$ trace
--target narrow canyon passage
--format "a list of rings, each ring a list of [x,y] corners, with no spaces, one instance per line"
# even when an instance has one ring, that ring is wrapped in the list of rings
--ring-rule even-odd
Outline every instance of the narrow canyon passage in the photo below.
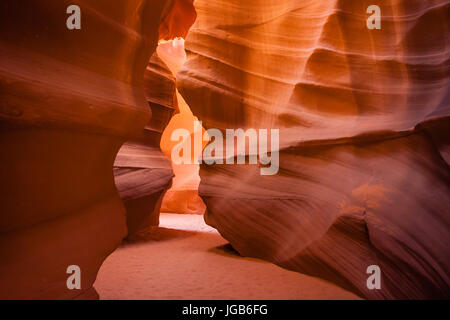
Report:
[[[0,262],[0,300],[165,299],[414,299],[450,299],[450,51],[448,15],[450,0],[319,1],[313,0],[78,0],[69,5],[68,1],[32,0],[23,2],[0,0]]]
[[[162,201],[162,211],[171,212],[161,214],[159,226],[154,226],[133,235],[117,250],[111,254],[101,267],[95,285],[101,299],[266,299],[359,299],[356,295],[326,281],[284,269],[269,262],[240,256],[220,234],[217,230],[205,224],[203,217],[205,207],[198,195],[198,187],[200,180],[198,172],[199,167],[192,158],[192,164],[175,164],[172,160],[172,168],[175,174],[171,187]],[[177,111],[162,134],[161,149],[167,158],[171,159],[171,152],[176,143],[170,139],[175,129],[183,128],[194,134],[196,119],[181,95],[177,93]],[[184,39],[161,41],[157,50],[158,57],[165,63],[175,77],[178,70],[185,62]]]
[[[217,231],[205,224],[201,215],[185,215],[162,213],[160,220],[160,227],[156,227],[139,238],[124,244],[109,256],[101,267],[94,285],[102,299],[239,299],[358,299],[357,296],[333,284],[320,279],[287,270],[262,260],[242,257],[235,253]]]

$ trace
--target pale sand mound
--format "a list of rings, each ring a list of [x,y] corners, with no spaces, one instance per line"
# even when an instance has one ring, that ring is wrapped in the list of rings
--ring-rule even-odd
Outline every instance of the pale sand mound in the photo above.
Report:
[[[161,214],[160,227],[153,230],[136,242],[125,244],[108,257],[100,269],[95,285],[101,299],[358,299],[357,296],[323,280],[286,270],[270,263],[255,259],[238,256],[216,230],[204,224],[202,216],[194,215]]]

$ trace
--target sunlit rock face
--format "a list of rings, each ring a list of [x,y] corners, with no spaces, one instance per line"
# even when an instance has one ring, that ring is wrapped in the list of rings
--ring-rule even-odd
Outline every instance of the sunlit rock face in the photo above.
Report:
[[[163,40],[171,40],[177,37],[185,38],[190,28],[195,21],[197,16],[195,9],[193,4],[194,0],[170,0],[164,11],[162,16],[163,18],[159,28],[159,38]]]
[[[152,118],[141,133],[138,138],[126,142],[120,150],[114,164],[115,182],[126,208],[128,236],[130,239],[142,231],[146,231],[150,226],[157,226],[163,198],[167,191],[172,185],[173,172],[170,161],[162,151],[160,147],[162,135],[175,111],[182,112],[183,106],[179,107],[176,90],[176,82],[174,74],[185,60],[184,40],[176,40],[180,37],[184,37],[195,20],[196,14],[192,0],[173,0],[168,2],[161,16],[161,22],[159,28],[159,36],[160,44],[150,60],[145,72],[144,79],[145,94],[152,113]],[[172,44],[182,42],[181,50],[177,50],[178,46]],[[171,203],[176,203],[180,199],[172,199]],[[164,47],[175,48],[172,50],[164,50]],[[163,41],[168,39],[177,39],[172,41]],[[197,193],[195,198],[201,201]]]
[[[186,150],[191,150],[191,159],[190,163],[181,163],[172,162],[172,167],[175,175],[172,186],[165,195],[162,202],[161,211],[184,214],[203,214],[205,211],[205,206],[198,194],[198,188],[200,180],[199,175],[199,165],[194,157],[195,151],[191,142],[197,129],[198,132],[205,130],[199,125],[195,126],[194,122],[198,120],[193,114],[183,97],[177,92],[177,101],[178,105],[177,114],[171,119],[162,136],[161,143],[161,148],[163,152],[168,158],[172,160],[172,152],[177,144],[182,143]],[[157,52],[161,59],[167,64],[173,75],[176,75],[181,66],[186,62],[186,55],[184,45],[184,39],[178,38],[172,41],[166,42],[161,42],[157,48]],[[176,141],[172,136],[175,131],[180,129],[187,130],[190,134],[189,138],[182,141]],[[197,147],[199,148],[206,146],[206,142],[201,145]]]
[[[169,160],[162,152],[159,145],[162,133],[172,117],[177,107],[175,79],[168,67],[161,60],[155,52],[149,62],[144,77],[145,94],[152,113],[151,119],[144,129],[140,137],[125,143],[120,150],[114,163],[115,182],[127,210],[127,220],[128,236],[131,237],[137,233],[159,224],[159,217],[161,202],[166,190],[170,188],[174,174]]]
[[[198,18],[185,41],[189,59],[178,74],[178,89],[206,128],[280,129],[280,167],[277,175],[261,177],[259,165],[201,165],[199,192],[207,206],[206,221],[220,231],[242,255],[267,259],[287,268],[325,278],[368,298],[448,298],[450,294],[448,271],[450,267],[449,117],[448,40],[448,1],[360,1],[292,1],[274,0],[231,1],[196,0]],[[368,30],[366,9],[373,4],[381,6],[381,30]],[[368,290],[366,269],[370,264],[381,267],[381,290]]]
[[[56,298],[63,299],[98,297],[92,286],[101,263],[120,243],[126,234],[126,220],[124,207],[114,184],[113,165],[117,152],[124,141],[139,136],[151,117],[145,94],[143,76],[150,57],[157,45],[159,24],[166,4],[166,0],[127,0],[101,1],[80,0],[76,2],[82,10],[81,29],[69,31],[66,26],[67,1],[42,0],[25,2],[4,0],[0,2],[0,128],[0,192],[0,299]],[[71,264],[81,267],[81,289],[69,290],[65,282],[69,276],[66,271]]]

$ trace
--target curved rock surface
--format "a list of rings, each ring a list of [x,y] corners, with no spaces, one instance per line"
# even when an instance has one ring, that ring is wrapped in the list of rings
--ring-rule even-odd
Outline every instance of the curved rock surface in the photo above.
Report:
[[[185,38],[190,28],[195,21],[197,16],[195,9],[193,4],[194,0],[170,0],[163,13],[162,17],[162,21],[159,28],[159,38],[163,40],[171,40],[177,37]]]
[[[200,180],[199,175],[199,165],[194,156],[195,152],[191,145],[187,144],[193,139],[195,130],[204,130],[203,128],[195,126],[194,122],[198,120],[193,114],[181,95],[177,92],[178,112],[170,121],[163,134],[161,141],[161,148],[163,152],[168,158],[172,160],[172,150],[178,143],[183,143],[185,150],[191,149],[191,163],[187,164],[181,164],[172,162],[172,166],[175,175],[171,189],[166,194],[163,200],[161,208],[161,212],[181,213],[179,214],[190,213],[203,214],[205,211],[205,206],[198,194],[198,188]],[[176,74],[180,68],[186,61],[186,55],[184,47],[184,39],[179,38],[169,42],[160,43],[157,50],[158,54],[167,65],[173,74]],[[189,138],[182,141],[173,141],[172,136],[173,132],[178,129],[182,129],[187,130],[190,134]],[[201,147],[205,146],[207,142],[204,142]]]
[[[168,67],[161,60],[155,52],[149,62],[144,77],[146,97],[152,113],[152,117],[139,138],[126,142],[119,151],[114,166],[115,182],[127,211],[127,225],[129,237],[151,226],[159,225],[159,216],[162,198],[171,185],[174,174],[169,159],[161,152],[160,145],[161,136],[177,107],[175,79]]]
[[[0,2],[0,151],[0,204],[0,299],[51,299],[95,298],[97,294],[92,286],[101,263],[119,245],[126,233],[125,214],[123,204],[115,187],[112,167],[116,155],[122,143],[141,134],[142,128],[149,122],[150,114],[144,91],[143,76],[150,57],[156,48],[161,17],[167,3],[163,0],[116,0],[112,6],[110,1],[76,0],[82,11],[81,30],[67,30],[66,23],[68,2],[44,0],[23,2],[5,0]],[[69,290],[65,282],[69,276],[66,271],[71,264],[81,267],[81,289]]]
[[[206,128],[280,129],[280,169],[276,176],[260,176],[260,165],[201,165],[201,182],[199,192],[207,206],[206,220],[220,232],[243,255],[267,259],[287,268],[325,278],[368,298],[450,298],[450,230],[449,119],[450,111],[448,25],[449,2],[444,0],[418,1],[401,0],[379,1],[342,0],[328,1],[260,0],[242,1],[196,0],[198,18],[185,41],[189,59],[178,74],[178,89]],[[368,290],[366,269],[371,265],[381,266],[382,290]],[[381,6],[381,30],[368,30],[366,8],[374,4]]]
[[[115,179],[119,192],[127,210],[127,217],[128,237],[132,237],[141,231],[145,231],[149,226],[155,226],[159,224],[159,215],[164,195],[171,186],[174,175],[170,162],[162,152],[160,148],[162,135],[175,111],[179,112],[174,73],[174,68],[178,69],[179,65],[185,62],[184,40],[171,40],[181,37],[185,37],[189,29],[195,21],[196,15],[192,0],[171,0],[166,6],[162,14],[159,29],[159,40],[170,40],[172,41],[161,41],[156,52],[152,56],[144,76],[145,93],[152,113],[152,119],[146,127],[139,138],[128,142],[121,148],[115,162]],[[172,48],[174,43],[183,42],[182,56],[181,58],[179,50],[164,50],[164,48]],[[170,203],[177,201],[184,203],[183,199],[171,198]],[[158,53],[162,54],[161,59]]]

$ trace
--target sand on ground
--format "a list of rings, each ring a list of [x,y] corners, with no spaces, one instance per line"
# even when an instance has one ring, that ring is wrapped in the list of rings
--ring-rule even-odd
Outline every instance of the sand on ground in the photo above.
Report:
[[[323,280],[287,270],[268,262],[257,259],[240,257],[228,244],[216,230],[206,225],[201,215],[161,214],[160,227],[154,229],[133,242],[124,244],[108,257],[101,268],[94,286],[102,299],[209,299],[222,299],[227,300],[246,299],[359,299],[359,297],[333,284]]]

